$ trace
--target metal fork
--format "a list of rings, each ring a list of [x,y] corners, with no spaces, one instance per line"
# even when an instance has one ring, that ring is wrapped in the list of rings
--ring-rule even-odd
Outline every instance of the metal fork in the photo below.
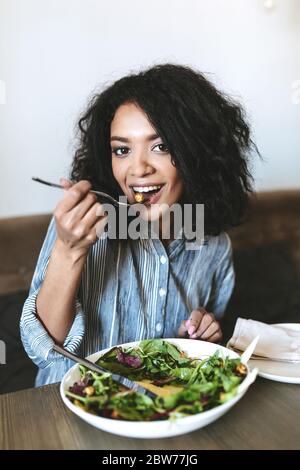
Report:
[[[127,206],[127,207],[131,205],[130,204],[123,202],[118,201],[110,195],[104,192],[99,191],[95,190],[90,190],[90,192],[105,198],[111,201],[114,205]],[[58,188],[63,189],[65,189],[62,185],[46,181],[37,177],[32,177],[32,180],[49,186]]]
[[[82,358],[70,352],[64,348],[58,345],[54,344],[53,346],[53,350],[65,357],[70,359],[79,364],[81,364],[87,368],[99,374],[109,373],[114,381],[121,385],[122,385],[131,390],[140,393],[144,394],[153,399],[157,397],[157,394],[156,394],[144,387],[138,383],[127,378],[119,374],[114,373],[101,367],[95,363],[92,362],[84,358]]]

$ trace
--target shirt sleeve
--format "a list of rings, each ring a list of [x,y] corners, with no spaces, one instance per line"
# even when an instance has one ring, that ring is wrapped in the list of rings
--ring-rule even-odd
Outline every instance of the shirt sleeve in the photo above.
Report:
[[[23,345],[30,359],[40,368],[45,368],[51,366],[54,362],[66,360],[62,356],[52,350],[54,342],[38,318],[36,308],[36,299],[41,286],[45,277],[50,257],[56,237],[56,230],[54,218],[52,218],[38,260],[32,281],[28,297],[24,304],[20,324],[20,332]],[[74,319],[63,346],[71,352],[77,352],[84,336],[84,314],[80,302],[76,298],[76,309]]]
[[[224,249],[214,275],[210,298],[206,306],[207,310],[211,311],[219,321],[223,317],[228,303],[232,294],[235,282],[235,275],[232,256],[232,248],[230,239],[228,235],[224,234],[225,241],[224,245]]]

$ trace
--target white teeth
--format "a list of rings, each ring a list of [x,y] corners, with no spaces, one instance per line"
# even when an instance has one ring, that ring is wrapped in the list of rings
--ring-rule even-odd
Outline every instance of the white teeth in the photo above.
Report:
[[[132,187],[135,192],[139,192],[140,193],[152,191],[158,189],[159,189],[163,186],[161,185],[156,185],[154,186],[137,187]]]

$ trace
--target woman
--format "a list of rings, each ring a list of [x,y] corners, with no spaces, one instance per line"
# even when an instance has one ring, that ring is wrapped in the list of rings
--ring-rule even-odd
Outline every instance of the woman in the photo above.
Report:
[[[21,321],[21,335],[26,351],[39,368],[36,386],[60,380],[72,363],[52,351],[53,341],[62,344],[71,351],[84,355],[121,343],[151,337],[170,337],[179,336],[216,342],[221,340],[220,321],[235,284],[230,241],[224,230],[241,223],[246,208],[251,179],[248,168],[248,155],[253,144],[241,108],[219,92],[201,73],[184,66],[165,64],[120,79],[94,98],[79,123],[80,143],[72,165],[70,180],[62,180],[64,195],[56,208],[39,258],[28,298],[25,303]],[[102,236],[108,218],[95,195],[89,192],[91,188],[107,192],[116,197],[124,194],[131,205],[139,197],[144,199],[142,217],[149,225],[155,218],[159,223],[159,238],[115,240]],[[196,250],[187,250],[184,229],[180,239],[172,229],[168,238],[163,237],[160,206],[204,204],[206,242]]]

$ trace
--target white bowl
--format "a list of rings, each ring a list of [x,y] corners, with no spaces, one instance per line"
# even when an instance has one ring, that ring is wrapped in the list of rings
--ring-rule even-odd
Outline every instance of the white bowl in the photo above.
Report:
[[[240,385],[238,389],[237,395],[225,403],[214,408],[191,416],[180,418],[175,421],[166,420],[160,421],[125,421],[112,419],[96,416],[87,412],[76,406],[66,397],[65,393],[76,381],[80,380],[79,366],[76,363],[65,375],[60,386],[60,394],[66,406],[75,414],[93,426],[99,429],[122,436],[138,438],[156,438],[170,437],[190,432],[203,427],[214,421],[224,414],[234,405],[239,401],[246,392],[251,383],[255,380],[257,373],[257,369],[249,370],[247,376]],[[164,339],[176,345],[190,357],[197,358],[206,357],[214,354],[216,350],[220,350],[224,357],[237,358],[238,354],[231,350],[216,344],[204,341],[184,339]],[[94,362],[103,354],[111,348],[90,355],[88,359]],[[121,345],[120,347],[137,346],[140,342],[132,342]]]

